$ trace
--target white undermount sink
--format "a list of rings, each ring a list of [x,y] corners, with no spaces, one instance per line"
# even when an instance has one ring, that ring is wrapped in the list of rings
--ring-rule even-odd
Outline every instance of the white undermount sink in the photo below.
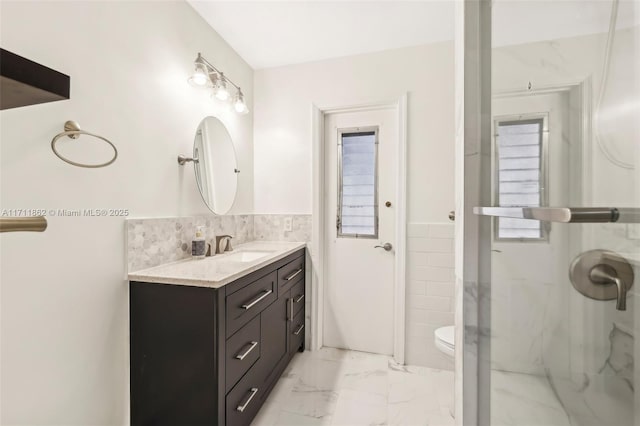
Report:
[[[242,251],[234,253],[224,256],[224,258],[219,260],[238,262],[251,262],[266,256],[272,253],[272,251]]]

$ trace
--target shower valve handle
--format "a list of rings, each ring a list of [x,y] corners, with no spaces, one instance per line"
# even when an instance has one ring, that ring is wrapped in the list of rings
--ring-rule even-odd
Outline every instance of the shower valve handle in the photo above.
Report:
[[[628,261],[617,253],[605,250],[597,249],[584,252],[575,258],[571,265],[569,275],[574,288],[583,295],[595,300],[616,300],[616,310],[625,311],[627,294],[633,285],[634,279],[633,269]]]
[[[605,264],[600,264],[591,269],[589,276],[592,282],[602,285],[615,284],[617,289],[616,304],[616,309],[622,311],[626,311],[627,286],[618,276],[616,270],[610,266]]]

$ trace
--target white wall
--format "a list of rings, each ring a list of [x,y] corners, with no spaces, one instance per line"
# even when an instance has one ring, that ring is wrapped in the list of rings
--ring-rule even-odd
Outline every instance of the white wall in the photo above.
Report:
[[[34,208],[54,209],[95,208],[129,208],[130,217],[208,215],[197,191],[191,167],[178,168],[176,154],[191,152],[195,128],[205,115],[220,115],[236,142],[240,169],[238,201],[231,213],[253,213],[252,114],[241,116],[221,111],[207,95],[185,83],[198,50],[241,86],[251,109],[253,70],[184,2],[14,2],[2,1],[0,22],[2,47],[71,76],[71,100],[1,111],[0,116],[1,209]],[[1,234],[1,398],[3,424],[126,424],[128,405],[128,302],[125,255],[124,218],[49,217],[49,227],[44,234],[20,233]],[[91,170],[73,167],[54,156],[49,143],[68,119],[75,119],[87,130],[108,137],[119,148],[120,158],[108,168]],[[77,143],[91,143],[84,136]]]
[[[311,213],[312,205],[311,156],[312,151],[311,104],[321,107],[343,106],[396,99],[408,91],[408,221],[413,222],[445,222],[453,203],[453,42],[447,42],[428,45],[277,68],[255,70],[254,126],[255,208],[257,213]]]
[[[254,126],[255,208],[257,213],[312,213],[312,135],[311,106],[336,107],[395,100],[408,92],[408,220],[410,229],[427,229],[428,224],[448,222],[447,215],[454,205],[453,156],[454,151],[453,112],[453,42],[440,43],[284,67],[255,70]],[[448,295],[439,299],[425,289],[427,281],[439,281],[443,278],[425,274],[433,269],[423,268],[423,254],[408,256],[407,323],[406,359],[407,363],[451,368],[451,363],[438,357],[433,346],[433,327],[444,322],[453,323],[451,297],[452,277],[444,281],[451,289],[442,290]]]

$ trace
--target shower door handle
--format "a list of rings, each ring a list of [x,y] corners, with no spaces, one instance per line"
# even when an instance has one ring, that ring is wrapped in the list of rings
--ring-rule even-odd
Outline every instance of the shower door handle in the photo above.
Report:
[[[640,223],[640,209],[636,208],[592,207],[474,207],[473,211],[475,215],[509,218],[527,219],[561,223]]]

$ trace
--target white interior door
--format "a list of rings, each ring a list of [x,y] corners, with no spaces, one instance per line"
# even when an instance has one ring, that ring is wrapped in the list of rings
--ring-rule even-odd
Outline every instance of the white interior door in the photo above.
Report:
[[[396,150],[398,127],[396,110],[390,108],[367,111],[336,113],[327,115],[325,121],[325,228],[326,268],[323,340],[326,346],[383,354],[393,355],[394,323],[394,267],[396,179]],[[380,247],[387,243],[392,247],[388,250]]]

